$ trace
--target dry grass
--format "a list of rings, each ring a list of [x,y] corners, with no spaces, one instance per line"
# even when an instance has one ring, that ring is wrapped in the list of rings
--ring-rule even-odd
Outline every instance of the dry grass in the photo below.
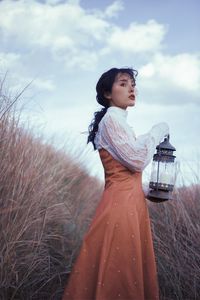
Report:
[[[183,187],[178,189],[174,194],[175,200],[160,204],[153,204],[149,203],[149,209],[152,222],[152,226],[156,256],[157,261],[161,300],[179,299],[190,300],[200,299],[200,240],[199,236],[200,230],[200,221],[199,217],[200,213],[200,185],[192,185],[189,187]]]
[[[44,143],[41,137],[34,137],[30,130],[22,128],[19,123],[20,116],[16,114],[14,103],[18,98],[7,97],[3,90],[3,80],[0,84],[0,218],[0,300],[17,299],[57,300],[61,298],[68,274],[79,250],[83,235],[86,231],[102,192],[102,186],[96,179],[89,177],[83,167],[78,163],[86,153],[79,153],[77,148],[76,162],[62,150],[55,150],[53,146]],[[158,271],[161,300],[180,299],[200,299],[200,241],[199,237],[200,225],[199,217],[200,213],[200,185],[192,185],[188,188],[184,187],[175,192],[175,200],[160,204],[148,203],[152,226]]]
[[[20,127],[19,118],[14,107],[15,99],[6,98],[1,87],[0,95],[0,172],[0,299],[41,299],[60,299],[67,274],[70,270],[71,264],[77,253],[83,236],[101,193],[101,187],[97,179],[91,178],[79,163],[85,154],[77,150],[77,157],[76,164],[63,150],[57,151],[50,145],[43,143],[42,138],[34,138],[30,131]]]

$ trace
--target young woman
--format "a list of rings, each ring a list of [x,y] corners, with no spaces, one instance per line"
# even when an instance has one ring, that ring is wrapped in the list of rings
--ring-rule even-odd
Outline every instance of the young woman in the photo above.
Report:
[[[105,172],[105,186],[102,197],[88,231],[84,238],[80,253],[75,263],[63,296],[63,300],[114,300],[119,299],[128,300],[154,300],[159,299],[159,291],[155,258],[148,210],[142,186],[142,172],[152,159],[157,144],[170,132],[167,123],[161,123],[154,125],[148,133],[137,137],[126,121],[127,117],[127,107],[134,106],[136,99],[135,90],[137,71],[129,68],[113,68],[103,74],[100,78],[96,87],[97,94],[96,99],[104,108],[94,114],[94,118],[89,127],[88,142],[92,142],[95,150],[98,150]]]

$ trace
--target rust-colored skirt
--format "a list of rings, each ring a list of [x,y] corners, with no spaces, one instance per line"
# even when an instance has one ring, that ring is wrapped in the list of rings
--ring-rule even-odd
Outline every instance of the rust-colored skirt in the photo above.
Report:
[[[151,227],[147,205],[142,188],[142,173],[133,173],[112,157],[110,153],[104,149],[100,149],[99,152],[105,173],[105,188],[100,202],[97,208],[95,215],[87,233],[84,238],[80,253],[76,261],[64,292],[62,300],[132,300],[159,300],[159,292],[156,265],[152,239]]]

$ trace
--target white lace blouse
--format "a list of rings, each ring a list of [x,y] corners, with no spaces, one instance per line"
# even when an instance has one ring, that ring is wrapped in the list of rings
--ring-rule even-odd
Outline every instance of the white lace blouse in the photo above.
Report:
[[[136,136],[133,130],[126,121],[128,112],[120,107],[113,106],[108,108],[106,113],[102,119],[99,124],[98,131],[95,137],[94,141],[97,148],[98,149],[104,148],[117,160],[133,172],[142,172],[151,160],[155,151],[156,147],[159,143],[169,132],[169,128],[167,124],[163,122],[153,126],[151,130],[147,133],[143,135],[136,137]]]

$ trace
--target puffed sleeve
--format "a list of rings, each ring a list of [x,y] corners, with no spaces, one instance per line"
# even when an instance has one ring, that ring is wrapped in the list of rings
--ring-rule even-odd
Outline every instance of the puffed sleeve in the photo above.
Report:
[[[115,159],[119,161],[133,172],[142,172],[151,160],[155,151],[156,146],[159,142],[161,138],[168,134],[169,129],[166,123],[161,123],[154,125],[152,129],[146,134],[135,137],[134,133],[128,124],[124,124],[124,122],[113,115],[108,114],[101,123],[100,129],[101,135],[101,142],[104,148],[105,148],[112,154]]]

